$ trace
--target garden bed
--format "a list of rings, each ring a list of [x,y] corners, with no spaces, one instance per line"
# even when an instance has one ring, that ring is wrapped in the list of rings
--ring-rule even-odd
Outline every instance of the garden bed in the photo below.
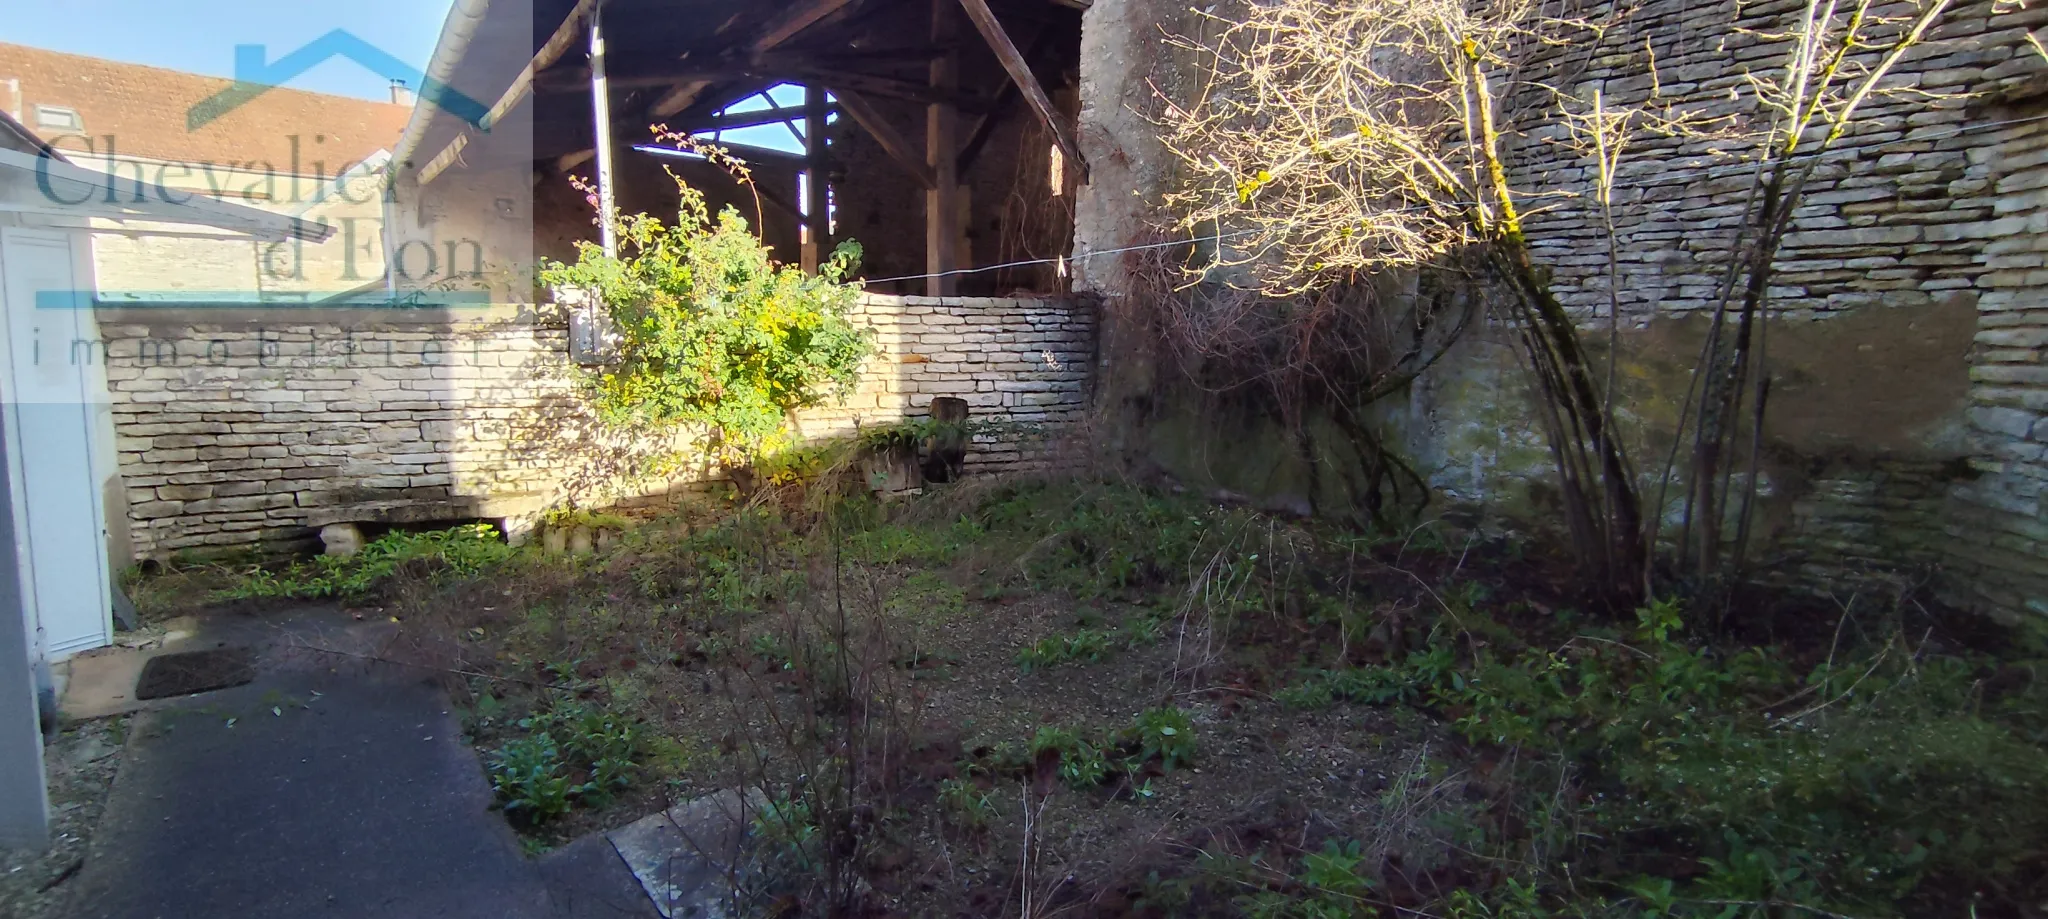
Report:
[[[752,506],[644,525],[592,557],[455,550],[452,574],[404,563],[375,593],[449,674],[510,817],[537,849],[629,821],[670,802],[744,784],[765,793],[743,895],[759,914],[968,915],[1878,915],[2038,915],[2048,872],[2048,685],[2036,677],[2039,639],[1929,608],[1911,595],[1842,606],[1760,595],[1738,598],[1734,616],[1696,614],[1675,600],[1640,610],[1599,610],[1575,594],[1568,568],[1532,549],[1425,526],[1391,536],[1347,532],[1120,486],[1066,482],[957,488],[909,502],[762,496]]]

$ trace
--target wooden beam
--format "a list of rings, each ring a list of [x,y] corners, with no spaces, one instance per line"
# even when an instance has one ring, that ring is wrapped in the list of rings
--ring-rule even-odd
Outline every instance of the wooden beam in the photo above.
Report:
[[[806,118],[808,112],[802,107],[774,107],[759,110],[721,114],[689,119],[681,123],[678,129],[693,132],[730,130],[789,122]],[[831,114],[833,110],[828,107],[827,114]]]
[[[824,18],[848,5],[853,0],[811,0],[800,5],[753,42],[752,48],[757,53],[779,46]]]
[[[588,31],[590,48],[591,90],[595,152],[596,182],[599,199],[598,218],[602,250],[607,257],[617,257],[617,220],[615,174],[615,153],[611,132],[610,88],[607,80],[605,43],[601,7],[592,13]]]
[[[502,121],[503,117],[531,91],[537,73],[551,66],[572,48],[584,27],[584,20],[590,17],[597,6],[597,0],[580,0],[568,16],[524,68],[511,85],[487,113],[480,127],[486,132]]]
[[[957,168],[960,174],[966,175],[998,125],[1018,96],[1017,84],[1006,76],[988,108],[978,118],[967,134],[968,138],[962,147]],[[1052,30],[1042,25],[1036,31],[1029,50],[1026,52],[1027,62],[1038,60],[1051,44]]]
[[[552,65],[572,47],[583,30],[583,21],[592,15],[598,0],[579,0],[576,5],[485,115],[479,127],[485,131],[501,122],[505,115],[530,93],[536,74]],[[430,183],[450,166],[468,142],[469,128],[462,128],[459,134],[428,162],[428,167],[419,173],[419,184],[423,186]]]
[[[804,271],[815,274],[821,265],[824,253],[830,245],[829,197],[827,189],[829,169],[827,157],[827,102],[825,89],[817,86],[808,86],[805,95],[805,163],[803,236],[800,255],[800,265]]]
[[[808,0],[766,31],[747,47],[753,56],[771,50],[806,30],[812,25],[849,4],[853,0]],[[654,101],[647,111],[654,118],[667,117],[688,108],[711,84],[712,80],[691,78],[677,82],[675,86]]]
[[[926,295],[936,297],[953,296],[957,291],[957,277],[950,274],[958,268],[959,217],[958,208],[960,190],[957,169],[957,109],[946,101],[934,101],[927,106],[926,161],[933,180],[926,193]],[[957,94],[958,52],[935,57],[929,66],[929,84],[935,95],[948,96]],[[935,45],[949,46],[956,35],[955,20],[950,0],[931,0],[931,37]]]
[[[1019,96],[1014,90],[1014,84],[1005,81],[1006,92],[1000,93],[987,112],[982,113],[968,132],[968,140],[964,143],[958,156],[957,171],[963,175],[967,174],[992,135],[995,127],[1014,105]]]
[[[959,0],[961,5],[1040,118],[1051,133],[1067,158],[1076,168],[1083,184],[1089,181],[1089,168],[1074,139],[1026,61],[1004,30],[985,0]]]
[[[690,107],[711,84],[711,80],[693,79],[678,83],[656,100],[648,109],[649,116],[654,119],[665,118]]]
[[[913,176],[925,190],[934,188],[934,174],[918,151],[871,102],[857,92],[834,86],[833,90],[839,101],[842,111],[849,116],[880,145],[889,157]]]

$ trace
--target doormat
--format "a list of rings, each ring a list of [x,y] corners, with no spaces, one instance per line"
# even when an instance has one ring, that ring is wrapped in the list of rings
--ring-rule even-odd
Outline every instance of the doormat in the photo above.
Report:
[[[247,684],[255,678],[255,654],[245,646],[163,654],[152,658],[146,662],[138,680],[135,697],[142,700],[181,696]]]

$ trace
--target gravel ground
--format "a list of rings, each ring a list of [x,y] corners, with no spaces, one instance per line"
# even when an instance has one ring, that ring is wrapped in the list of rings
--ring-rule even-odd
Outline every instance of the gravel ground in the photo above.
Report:
[[[83,866],[90,840],[121,762],[129,718],[123,716],[70,725],[44,749],[52,811],[51,846],[44,852],[0,851],[0,915],[14,919],[56,919],[61,913],[60,906],[67,892],[66,885]]]

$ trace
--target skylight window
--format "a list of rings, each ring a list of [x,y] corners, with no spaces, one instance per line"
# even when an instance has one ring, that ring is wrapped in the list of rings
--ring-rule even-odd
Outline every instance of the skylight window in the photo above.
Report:
[[[40,129],[79,131],[83,129],[82,119],[77,111],[71,108],[38,104],[34,107],[35,115],[35,126]]]

